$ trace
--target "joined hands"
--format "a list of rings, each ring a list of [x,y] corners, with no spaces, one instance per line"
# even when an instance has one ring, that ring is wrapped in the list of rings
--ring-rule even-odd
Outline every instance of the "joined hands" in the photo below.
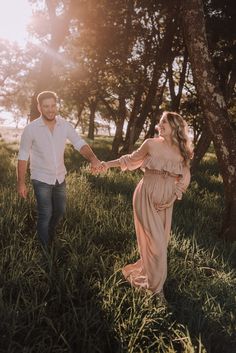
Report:
[[[108,166],[106,162],[102,161],[103,162],[99,161],[95,161],[97,162],[91,163],[91,167],[90,168],[92,173],[95,174],[103,173],[107,171],[108,170]]]

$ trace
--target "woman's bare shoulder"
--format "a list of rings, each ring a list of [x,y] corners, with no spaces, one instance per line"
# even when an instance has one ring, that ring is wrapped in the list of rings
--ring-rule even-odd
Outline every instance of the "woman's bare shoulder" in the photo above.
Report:
[[[145,140],[146,149],[147,148],[149,153],[150,153],[157,150],[158,145],[161,145],[162,143],[162,139],[158,137],[159,138],[149,138]]]
[[[151,145],[152,144],[159,144],[163,142],[163,139],[160,137],[155,137],[151,138],[147,138],[145,141],[146,143]]]
[[[147,139],[150,147],[155,147],[156,149],[157,145],[162,145],[163,143],[163,139],[160,137],[156,137],[158,138],[151,138]]]

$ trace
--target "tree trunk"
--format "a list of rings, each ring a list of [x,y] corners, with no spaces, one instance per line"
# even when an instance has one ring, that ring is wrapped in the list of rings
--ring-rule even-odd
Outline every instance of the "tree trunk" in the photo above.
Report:
[[[233,93],[235,89],[236,79],[236,58],[235,56],[231,73],[227,83],[225,91],[226,101],[229,105],[232,98],[233,94]]]
[[[114,157],[117,157],[119,152],[119,148],[121,145],[123,141],[123,130],[124,122],[126,117],[126,113],[125,96],[121,94],[120,93],[119,100],[118,119],[116,119],[116,130],[112,145],[112,153]]]
[[[183,59],[182,70],[180,74],[178,90],[177,95],[175,92],[175,83],[173,77],[173,71],[172,67],[173,63],[172,60],[169,64],[168,74],[169,82],[169,87],[171,98],[171,110],[174,111],[178,112],[182,95],[183,88],[184,86],[186,73],[188,60],[188,54],[186,48],[185,48],[183,56]]]
[[[202,160],[210,145],[212,140],[212,135],[208,127],[206,126],[205,125],[201,135],[201,136],[194,151],[194,156],[193,160],[191,164],[191,173],[194,174],[197,170],[199,166],[201,160]]]
[[[152,105],[157,93],[158,86],[161,75],[162,74],[164,65],[166,64],[171,54],[172,42],[176,31],[177,25],[175,21],[173,21],[173,14],[171,14],[167,22],[166,28],[166,32],[164,36],[156,57],[151,81],[148,90],[146,97],[143,103],[141,98],[143,94],[143,86],[141,83],[135,99],[133,109],[131,113],[131,117],[128,126],[128,132],[126,135],[125,141],[122,149],[122,153],[128,153],[132,152],[135,143],[138,139],[143,128],[143,126],[148,115],[152,110]]]
[[[123,133],[124,119],[120,120],[116,123],[116,129],[114,137],[112,144],[112,154],[114,158],[118,156],[119,153],[119,149],[122,144],[123,140]]]
[[[151,118],[151,122],[148,130],[145,135],[145,139],[149,138],[154,137],[155,133],[155,127],[158,122],[158,116],[159,116],[161,111],[159,107],[159,105],[154,112],[152,114]]]
[[[223,179],[225,195],[225,209],[220,236],[224,239],[229,240],[236,240],[236,134],[232,127],[228,114],[224,97],[220,89],[212,60],[209,53],[205,27],[203,5],[201,0],[180,0],[183,26],[183,31],[185,38],[185,43],[187,47],[192,68],[194,80],[200,103],[205,116],[208,121],[211,132],[221,174]]]
[[[148,115],[152,109],[152,105],[157,93],[158,86],[159,80],[163,71],[163,66],[167,63],[169,58],[171,54],[171,50],[174,36],[176,31],[177,26],[176,21],[173,21],[173,18],[168,20],[165,36],[164,36],[162,45],[159,51],[157,56],[153,74],[152,81],[149,88],[146,98],[143,104],[139,115],[138,115],[136,123],[134,127],[134,135],[132,140],[130,141],[133,148],[135,143],[138,139],[143,128],[143,126]]]
[[[115,120],[116,126],[116,131],[112,146],[112,152],[114,157],[118,156],[120,147],[123,143],[123,130],[124,122],[126,118],[126,106],[125,100],[127,93],[126,87],[126,83],[124,82],[119,90],[119,99],[118,116]],[[125,34],[123,45],[123,50],[121,50],[120,55],[121,60],[126,68],[127,63],[130,53],[130,48],[132,44],[133,27],[132,26],[132,19],[135,14],[134,8],[135,6],[134,1],[128,0],[126,3],[127,8],[126,9],[125,30]]]
[[[133,141],[133,136],[134,132],[133,130],[137,120],[137,116],[141,105],[143,91],[144,89],[144,87],[141,83],[138,87],[134,100],[133,108],[132,109],[129,120],[126,133],[125,139],[122,150],[121,149],[121,154],[131,152],[133,144],[131,144],[131,141]]]
[[[114,157],[117,157],[119,152],[119,147],[122,145],[123,141],[123,129],[124,123],[126,116],[126,108],[125,97],[124,93],[120,92],[119,95],[118,102],[119,100],[118,109],[115,109],[112,107],[110,105],[106,100],[106,99],[101,96],[99,96],[99,98],[103,103],[107,109],[107,110],[112,117],[112,118],[116,125],[116,129],[112,144],[112,153]],[[110,135],[110,126],[109,128],[109,137]]]
[[[83,131],[84,131],[83,122],[81,118],[82,113],[84,109],[85,104],[84,102],[80,104],[77,104],[77,110],[78,112],[77,117],[77,121],[74,127],[76,129],[80,123],[82,130]]]
[[[96,97],[93,101],[92,98],[89,103],[90,113],[89,119],[89,123],[88,138],[92,140],[94,140],[94,136],[95,122],[95,116],[98,100]]]
[[[145,139],[152,137],[154,137],[155,133],[155,127],[157,123],[158,123],[160,119],[160,115],[161,111],[160,106],[163,100],[163,97],[167,82],[168,79],[166,75],[166,78],[161,89],[158,99],[156,103],[156,107],[154,111],[152,112],[151,117],[151,123],[147,132],[145,136]]]

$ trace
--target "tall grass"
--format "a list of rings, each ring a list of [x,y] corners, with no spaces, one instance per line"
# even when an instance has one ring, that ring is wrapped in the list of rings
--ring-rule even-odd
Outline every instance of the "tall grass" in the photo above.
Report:
[[[54,246],[45,263],[35,232],[35,203],[31,187],[27,202],[17,197],[15,186],[15,148],[1,144],[0,149],[0,233],[0,352],[18,353],[55,352],[91,353],[95,352],[164,353],[185,352],[234,353],[236,344],[235,329],[236,302],[235,297],[235,245],[222,242],[218,238],[223,202],[222,184],[214,155],[209,153],[192,182],[191,186],[183,201],[176,204],[168,256],[168,278],[164,287],[169,305],[163,307],[156,297],[134,289],[124,282],[120,269],[126,264],[138,258],[132,212],[132,196],[135,186],[142,175],[140,171],[123,173],[114,169],[105,175],[95,176],[90,174],[82,158],[72,148],[67,148],[66,161],[69,172],[67,178],[68,205],[66,217],[58,231]],[[110,141],[100,139],[94,147],[101,158],[107,159],[109,155]]]

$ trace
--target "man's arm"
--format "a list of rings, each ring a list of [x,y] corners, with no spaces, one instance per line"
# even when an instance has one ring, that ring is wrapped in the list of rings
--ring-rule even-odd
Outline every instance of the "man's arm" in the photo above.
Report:
[[[91,168],[93,172],[97,172],[102,171],[104,170],[104,166],[101,163],[101,162],[96,156],[89,145],[84,141],[72,126],[69,122],[67,125],[67,137],[71,142],[76,150],[78,150],[84,158],[91,162]]]
[[[84,144],[79,151],[83,157],[89,161],[90,161],[91,165],[92,171],[97,172],[95,171],[100,171],[104,168],[101,163],[101,162],[94,153],[91,148],[88,144]]]
[[[26,174],[27,168],[27,164],[29,157],[30,151],[32,144],[32,138],[29,127],[28,125],[24,130],[22,135],[21,138],[19,151],[18,156],[17,177],[17,187],[18,193],[21,197],[26,198],[27,196],[27,189],[25,181]]]
[[[25,198],[27,197],[27,193],[28,191],[25,183],[25,179],[27,168],[27,161],[23,160],[18,160],[17,173],[17,189],[18,193],[21,197]]]

